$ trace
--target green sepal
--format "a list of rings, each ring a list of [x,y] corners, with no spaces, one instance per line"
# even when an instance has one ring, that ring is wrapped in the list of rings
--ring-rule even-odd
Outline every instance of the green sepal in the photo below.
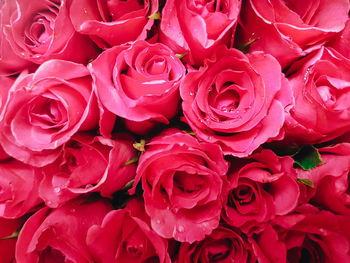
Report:
[[[161,17],[159,12],[157,12],[147,17],[150,19],[159,20],[160,18]]]
[[[306,170],[310,170],[324,163],[318,151],[318,149],[311,145],[306,145],[301,147],[299,151],[293,155],[292,154],[292,159],[293,157],[295,163],[299,165],[302,169]]]
[[[313,188],[315,187],[312,181],[308,179],[297,178],[298,182],[303,183],[303,184],[312,188]]]

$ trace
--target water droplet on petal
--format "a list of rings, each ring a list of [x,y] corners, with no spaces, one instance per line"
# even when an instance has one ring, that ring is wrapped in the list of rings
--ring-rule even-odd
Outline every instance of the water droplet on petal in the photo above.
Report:
[[[59,187],[55,187],[54,190],[54,192],[59,193],[61,192],[61,188]]]
[[[184,228],[181,224],[179,227],[178,225],[178,232],[182,233],[183,231],[184,233]]]

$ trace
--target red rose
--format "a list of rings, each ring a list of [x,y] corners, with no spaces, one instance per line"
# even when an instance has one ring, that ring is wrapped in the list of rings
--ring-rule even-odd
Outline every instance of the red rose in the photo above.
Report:
[[[200,241],[195,242],[191,244],[187,243],[182,243],[180,246],[178,260],[179,263],[189,263],[212,262],[225,263],[234,262],[251,263],[256,262],[256,260],[252,250],[248,242],[243,238],[238,230],[234,230],[224,225],[221,225],[211,233],[211,234]]]
[[[39,192],[41,197],[49,207],[55,207],[81,194],[96,191],[100,191],[103,196],[110,197],[115,192],[121,189],[130,181],[135,177],[136,164],[123,165],[136,155],[135,151],[132,146],[132,140],[129,138],[121,138],[117,140],[112,140],[101,137],[93,137],[87,134],[75,134],[72,139],[63,146],[61,156],[53,163],[43,168],[44,174],[44,178],[39,187]]]
[[[210,234],[219,224],[223,198],[222,189],[228,167],[221,150],[217,145],[199,142],[192,136],[176,130],[167,130],[163,135],[153,138],[140,158],[134,185],[134,189],[141,179],[146,211],[151,218],[152,229],[163,237],[175,239],[182,242],[192,242],[203,239],[206,234]]]
[[[98,110],[92,89],[91,78],[88,71],[85,66],[66,61],[55,60],[51,60],[42,64],[34,74],[23,74],[19,76],[10,91],[9,99],[5,109],[3,119],[1,123],[0,142],[6,152],[17,159],[35,166],[43,166],[54,161],[60,153],[60,146],[69,140],[71,136],[79,130],[88,130],[96,127],[98,119]]]
[[[171,261],[167,251],[167,241],[159,236],[151,229],[148,217],[144,210],[143,203],[140,199],[132,199],[124,209],[111,211],[105,216],[101,225],[93,225],[89,230],[87,236],[87,243],[96,262],[103,263],[112,263],[116,262],[120,263],[135,262],[149,262],[170,263]]]
[[[348,102],[350,98],[349,86],[350,78],[350,61],[333,49],[321,48],[292,65],[287,73],[293,92],[295,104],[286,118],[286,135],[289,140],[301,143],[320,143],[334,138],[348,131],[350,127],[350,107]]]
[[[335,0],[329,1],[325,0],[304,2],[300,1],[288,1],[276,0],[272,1],[264,0],[247,0],[243,6],[241,12],[243,32],[242,38],[242,42],[247,42],[254,39],[258,39],[249,46],[251,51],[263,50],[263,51],[273,55],[281,64],[284,69],[287,66],[293,61],[300,57],[304,56],[322,45],[337,33],[343,30],[345,24],[349,17],[348,14],[350,5],[348,0]]]
[[[130,45],[118,46],[105,51],[94,61],[88,66],[94,80],[94,84],[98,98],[107,109],[117,115],[126,119],[126,125],[132,131],[138,133],[144,133],[151,129],[157,123],[165,123],[177,113],[179,98],[178,88],[181,81],[185,74],[185,69],[182,63],[168,47],[160,43],[154,44],[150,44],[145,41],[137,41]]]
[[[140,39],[143,40],[147,38],[147,34],[154,23],[154,19],[149,18],[149,16],[154,15],[158,10],[158,0],[144,0],[146,1],[130,0],[125,1],[117,0],[98,1],[78,0],[72,0],[70,7],[70,17],[75,28],[80,33],[89,35],[101,48],[109,47]]]
[[[298,208],[298,213],[284,216],[277,218],[273,223],[273,227],[269,226],[258,236],[249,239],[257,256],[259,262],[265,263],[304,262],[350,262],[350,233],[348,225],[350,218],[345,216],[336,215],[326,211],[319,211],[315,208],[309,205]]]
[[[88,202],[83,199],[76,199],[57,209],[53,209],[43,208],[29,218],[24,225],[20,232],[16,247],[16,261],[23,263],[52,262],[62,262],[87,263],[94,262],[91,254],[86,244],[86,237],[88,229],[93,225],[101,223],[104,217],[111,209],[110,205],[104,201]]]
[[[160,41],[168,45],[178,54],[186,54],[184,59],[190,63],[199,65],[203,63],[204,59],[208,57],[215,47],[220,44],[230,44],[233,33],[234,34],[241,6],[241,0],[203,1],[188,0],[184,1],[178,0],[167,0],[162,12],[162,17],[160,27]]]
[[[259,52],[254,53],[247,56],[235,49],[227,49],[223,47],[217,49],[216,59],[207,60],[205,66],[195,71],[190,71],[186,76],[180,87],[180,93],[183,100],[182,106],[186,122],[188,123],[198,138],[207,142],[219,144],[225,153],[240,157],[247,156],[269,139],[277,136],[284,121],[285,107],[292,102],[291,92],[288,84],[281,71],[280,65],[272,56]]]
[[[284,215],[290,213],[296,207],[299,196],[299,187],[297,182],[296,173],[293,168],[293,159],[289,157],[279,157],[270,150],[264,150],[259,153],[252,155],[250,160],[237,159],[233,161],[228,177],[230,181],[228,188],[229,193],[226,204],[223,210],[223,217],[226,222],[231,225],[240,228],[243,232],[259,231],[260,225],[269,221],[278,215]]]
[[[42,202],[38,195],[38,189],[39,183],[42,178],[41,172],[36,168],[22,163],[16,160],[12,159],[8,161],[0,164],[0,213],[0,217],[9,218],[18,218],[27,213],[32,211],[35,207]]]
[[[24,59],[39,64],[50,59],[65,59],[80,63],[87,63],[91,57],[95,57],[97,53],[93,44],[88,37],[78,34],[75,30],[69,18],[68,9],[66,0],[39,0],[34,2],[30,0],[6,0],[2,8],[2,25],[5,36],[2,39],[4,47],[10,45],[14,53]],[[15,63],[8,58],[5,65]]]

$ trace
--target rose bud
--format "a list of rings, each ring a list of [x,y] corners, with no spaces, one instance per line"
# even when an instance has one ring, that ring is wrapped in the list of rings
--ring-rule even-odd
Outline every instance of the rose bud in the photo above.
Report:
[[[34,2],[30,0],[5,0],[2,9],[2,17],[1,24],[3,32],[1,37],[1,41],[4,47],[8,47],[6,51],[6,56],[0,60],[0,71],[2,67],[6,68],[12,64],[10,58],[14,57],[13,53],[21,58],[19,59],[30,61],[39,64],[51,59],[61,59],[68,60],[79,63],[87,63],[89,59],[96,57],[97,53],[96,49],[92,41],[86,36],[81,35],[76,32],[69,17],[68,11],[67,0],[39,0]],[[18,68],[23,69],[23,62],[19,61]],[[21,71],[12,69],[13,73]]]
[[[52,162],[59,156],[62,145],[70,139],[73,134],[80,130],[87,130],[96,128],[98,121],[98,111],[96,99],[92,90],[91,78],[88,71],[85,66],[68,61],[56,60],[51,60],[42,64],[35,73],[29,74],[21,74],[16,80],[10,91],[10,95],[4,110],[3,120],[0,124],[0,143],[6,152],[13,157],[26,163],[36,166],[44,166]]]
[[[154,44],[150,44],[145,41],[138,41],[133,43],[115,47],[105,51],[93,62],[88,67],[94,80],[94,85],[96,92],[101,104],[105,106],[107,110],[125,119],[125,123],[128,129],[135,133],[142,134],[146,133],[153,128],[156,123],[163,123],[168,124],[170,118],[174,117],[177,112],[179,103],[179,85],[185,74],[185,68],[181,62],[168,47],[160,43]]]
[[[220,145],[225,154],[241,157],[247,156],[268,140],[280,135],[280,130],[283,125],[285,113],[292,102],[292,94],[288,83],[281,71],[279,63],[270,55],[259,52],[246,55],[235,49],[227,49],[223,47],[217,47],[215,58],[206,61],[205,66],[195,70],[191,70],[186,76],[180,86],[180,93],[183,100],[182,107],[186,121],[199,139]]]
[[[119,135],[120,138],[114,140],[101,137],[100,136],[94,137],[88,134],[77,133],[72,139],[64,145],[60,157],[53,163],[43,168],[44,178],[40,184],[39,191],[41,197],[49,207],[56,207],[81,194],[99,191],[103,197],[112,197],[113,193],[121,189],[135,177],[136,165],[132,164],[124,165],[136,155],[135,151],[132,145],[133,140],[128,136]]]
[[[141,180],[146,212],[150,217],[153,230],[164,238],[173,238],[181,242],[192,242],[200,240],[218,226],[224,197],[222,189],[226,179],[228,165],[219,146],[212,144],[199,142],[192,136],[174,129],[167,130],[161,135],[152,139],[140,157],[133,190]]]

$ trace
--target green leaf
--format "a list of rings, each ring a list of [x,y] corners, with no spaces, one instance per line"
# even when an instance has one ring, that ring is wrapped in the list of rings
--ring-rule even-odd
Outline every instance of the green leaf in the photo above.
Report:
[[[314,185],[312,181],[308,179],[297,178],[297,180],[305,185],[310,187],[313,188],[314,188]]]
[[[323,162],[317,148],[311,145],[304,145],[306,146],[301,147],[299,151],[296,154],[292,155],[292,159],[293,158],[295,163],[299,165],[302,169],[307,170],[313,169],[319,165],[323,164]]]
[[[161,13],[157,12],[149,16],[148,17],[148,18],[156,20],[159,20],[160,18],[160,14]]]

